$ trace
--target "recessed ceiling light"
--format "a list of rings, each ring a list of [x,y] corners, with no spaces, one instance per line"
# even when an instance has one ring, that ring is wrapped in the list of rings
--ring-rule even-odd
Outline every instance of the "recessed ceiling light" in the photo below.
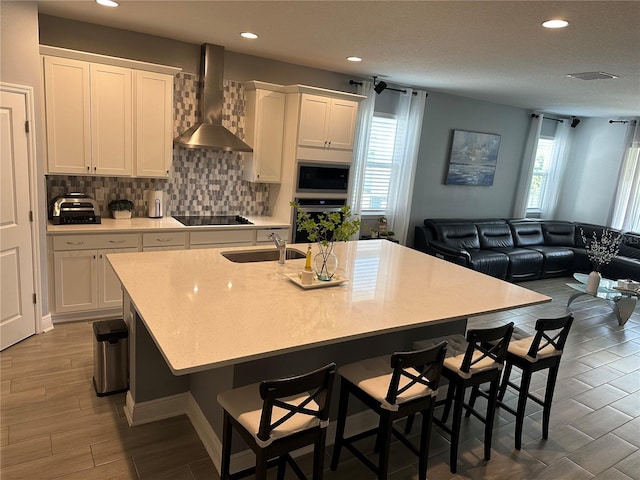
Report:
[[[116,1],[112,0],[96,0],[96,4],[97,3],[103,6],[110,7],[118,7],[119,5]]]
[[[258,35],[254,33],[250,32],[243,32],[240,34],[243,38],[252,39],[257,39],[258,37]]]
[[[346,60],[353,62],[358,62],[362,61],[362,59],[361,57],[353,56],[349,56],[345,58],[348,59]]]
[[[553,19],[543,22],[542,25],[543,27],[552,29],[563,28],[567,27],[569,24],[569,22],[565,20],[559,19]]]

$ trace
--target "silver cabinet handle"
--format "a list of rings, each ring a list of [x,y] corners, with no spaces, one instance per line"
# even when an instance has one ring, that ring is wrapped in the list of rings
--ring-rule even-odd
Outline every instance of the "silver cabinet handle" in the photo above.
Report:
[[[171,238],[157,238],[156,240],[159,242],[163,243],[170,242],[171,240]]]
[[[109,240],[109,243],[120,244],[122,244],[126,242],[125,240]]]
[[[84,243],[84,241],[75,241],[77,242],[71,241],[66,241],[65,243],[68,245],[83,245]]]

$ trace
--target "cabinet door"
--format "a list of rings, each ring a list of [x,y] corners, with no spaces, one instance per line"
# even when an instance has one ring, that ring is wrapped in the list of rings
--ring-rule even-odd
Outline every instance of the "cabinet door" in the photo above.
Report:
[[[257,94],[257,103],[255,125],[255,133],[253,158],[254,164],[254,181],[266,183],[271,182],[279,182],[281,178],[282,156],[284,127],[285,101],[286,97],[284,93],[259,90]]]
[[[135,145],[134,176],[141,177],[168,177],[172,159],[173,133],[173,77],[169,75],[143,71],[134,71],[135,81],[135,118],[134,141]]]
[[[93,173],[102,175],[115,176],[132,176],[132,71],[129,69],[99,64],[90,64],[91,92],[91,122],[92,140],[91,145],[93,169]]]
[[[83,250],[81,251],[66,251],[54,252],[54,280],[56,313],[90,310],[97,308],[98,302],[98,283],[97,260],[97,250]]]
[[[90,173],[91,149],[90,88],[89,64],[81,61],[54,57],[44,57],[44,77],[45,99],[46,134],[48,169],[49,173],[86,174]]]
[[[114,249],[98,250],[97,255],[98,298],[97,304],[98,308],[105,308],[120,307],[122,304],[122,288],[121,283],[117,277],[111,265],[106,258],[106,254],[115,253],[137,252],[138,248],[123,248],[121,249]]]
[[[328,144],[328,148],[333,149],[338,149],[353,150],[354,144],[355,129],[358,103],[346,100],[333,99],[332,101],[327,133]]]
[[[331,104],[331,99],[315,95],[303,94],[301,98],[301,105],[298,140],[298,144],[303,146],[320,147],[326,147],[327,140],[327,128]]]

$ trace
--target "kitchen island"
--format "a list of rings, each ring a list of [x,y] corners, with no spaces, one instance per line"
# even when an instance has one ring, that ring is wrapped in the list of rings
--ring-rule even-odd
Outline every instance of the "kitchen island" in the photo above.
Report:
[[[549,297],[441,260],[391,242],[380,240],[337,243],[335,251],[340,261],[338,274],[348,279],[343,285],[304,290],[286,276],[302,271],[305,259],[289,260],[283,266],[277,262],[235,263],[222,256],[222,252],[248,249],[243,247],[217,249],[111,254],[107,256],[123,286],[125,294],[125,317],[130,329],[130,385],[125,412],[132,425],[184,413],[188,414],[215,463],[219,464],[222,412],[216,401],[217,392],[267,378],[299,373],[333,361],[340,364],[401,349],[409,349],[413,340],[456,332],[463,333],[468,317],[551,301]],[[305,253],[307,244],[289,246]]]

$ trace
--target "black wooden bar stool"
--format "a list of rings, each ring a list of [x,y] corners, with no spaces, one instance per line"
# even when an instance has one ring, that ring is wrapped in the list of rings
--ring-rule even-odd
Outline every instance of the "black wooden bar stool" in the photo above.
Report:
[[[386,480],[389,467],[389,453],[392,434],[419,457],[418,479],[426,480],[429,444],[434,406],[447,344],[443,342],[435,347],[413,352],[397,352],[389,356],[373,358],[343,366],[338,371],[341,377],[340,398],[336,436],[330,469],[336,470],[339,462],[341,450],[343,446],[355,455],[366,466],[376,474],[379,480]],[[379,416],[379,426],[375,428],[344,439],[344,433],[347,415],[349,395],[355,396]],[[402,434],[393,426],[393,422],[418,412],[422,413],[423,417],[419,450]],[[377,466],[359,450],[353,443],[376,434],[376,451],[379,455]]]
[[[267,468],[278,465],[277,480],[283,480],[287,463],[301,480],[306,480],[306,476],[292,458],[289,452],[308,445],[314,444],[313,463],[313,480],[322,480],[325,450],[326,428],[329,422],[329,410],[332,388],[336,370],[336,364],[332,363],[320,369],[301,375],[248,385],[219,394],[217,398],[224,411],[221,470],[221,480],[239,479],[254,474],[257,480],[266,480]],[[234,427],[256,455],[256,466],[231,474],[230,467],[232,432]]]
[[[435,341],[445,340],[452,346],[445,359],[442,375],[449,381],[446,399],[437,402],[437,406],[445,405],[441,419],[436,418],[432,421],[450,435],[450,472],[457,473],[457,458],[463,408],[484,422],[484,459],[490,461],[493,424],[497,400],[500,376],[509,343],[513,330],[513,322],[506,325],[494,328],[468,330],[466,336],[456,335],[413,343],[415,348],[423,348]],[[485,417],[463,402],[467,387],[475,387],[489,382],[488,402]],[[410,417],[407,422],[405,434],[411,430],[414,417]],[[446,424],[452,405],[453,409],[452,424],[449,428]]]
[[[516,416],[515,445],[516,450],[521,450],[523,425],[527,400],[530,399],[543,407],[543,438],[547,439],[548,435],[551,405],[560,363],[563,351],[573,320],[573,314],[554,319],[538,319],[535,325],[536,335],[524,337],[521,332],[514,332],[514,340],[510,342],[505,360],[505,366],[498,396],[498,406]],[[548,370],[546,386],[544,398],[540,399],[529,392],[529,388],[533,372]],[[504,404],[503,399],[508,385],[518,392],[518,401],[516,411]],[[522,372],[519,386],[508,380],[513,366],[520,368]],[[472,392],[469,404],[472,408],[478,395],[486,397],[486,392],[481,391],[476,387]]]

